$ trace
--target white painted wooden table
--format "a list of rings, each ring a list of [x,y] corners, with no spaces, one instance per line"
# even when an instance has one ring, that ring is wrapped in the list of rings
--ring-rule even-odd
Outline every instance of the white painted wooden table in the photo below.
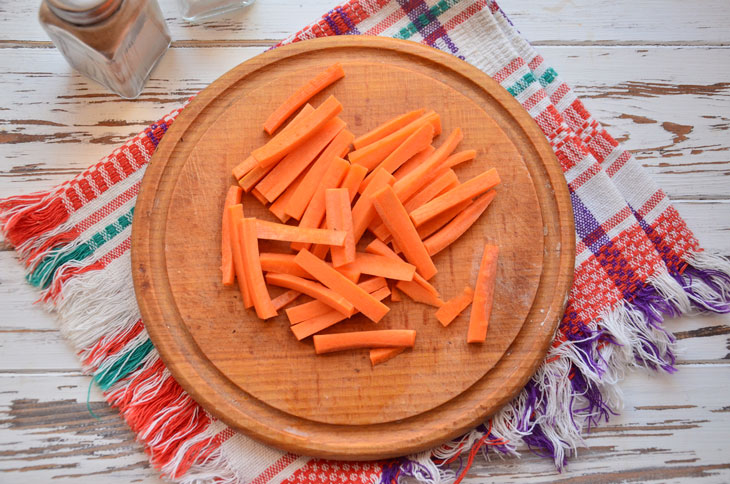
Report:
[[[502,0],[502,5],[518,27],[576,88],[594,114],[608,125],[610,132],[635,152],[645,167],[665,189],[705,247],[730,256],[730,8],[726,0],[615,0],[607,3],[590,0]],[[263,0],[246,10],[196,27],[181,20],[171,0],[161,2],[175,41],[137,101],[124,101],[71,71],[36,22],[37,1],[2,0],[0,14],[0,197],[48,188],[78,172],[240,62],[255,55],[334,5],[334,0]],[[623,414],[588,434],[589,449],[583,450],[563,474],[556,473],[551,463],[525,452],[523,458],[477,462],[465,482],[730,482],[730,316],[688,316],[666,323],[679,339],[680,359],[676,376],[631,373],[621,385],[626,397]],[[103,403],[100,393],[91,389],[90,404],[99,419],[90,416],[86,407],[89,379],[80,373],[77,359],[58,334],[53,317],[32,305],[38,295],[23,281],[22,271],[9,247],[0,245],[0,483],[44,483],[56,479],[81,483],[160,482],[126,425]]]

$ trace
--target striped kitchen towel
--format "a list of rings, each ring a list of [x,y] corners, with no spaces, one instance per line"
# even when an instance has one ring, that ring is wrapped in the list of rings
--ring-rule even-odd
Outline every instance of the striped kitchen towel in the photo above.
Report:
[[[42,291],[42,299],[58,316],[62,332],[74,344],[84,366],[138,436],[154,466],[166,477],[178,482],[319,483],[398,482],[407,475],[428,483],[459,481],[477,454],[491,452],[514,454],[524,445],[554,460],[560,468],[582,442],[581,432],[614,414],[620,402],[617,381],[630,366],[673,372],[673,337],[662,328],[663,317],[695,310],[730,311],[730,262],[704,252],[663,191],[658,189],[635,159],[596,121],[556,71],[524,40],[495,2],[488,0],[350,0],[281,43],[332,35],[381,35],[420,42],[448,52],[483,70],[515,97],[533,117],[553,147],[567,180],[574,210],[577,241],[574,283],[559,331],[545,361],[523,391],[500,412],[461,438],[426,452],[385,462],[352,463],[321,460],[282,452],[256,442],[228,428],[197,405],[172,378],[149,339],[135,301],[130,266],[130,233],[135,201],[146,164],[179,110],[166,116],[77,177],[49,191],[0,200],[0,223],[5,237],[26,265],[28,281]]]

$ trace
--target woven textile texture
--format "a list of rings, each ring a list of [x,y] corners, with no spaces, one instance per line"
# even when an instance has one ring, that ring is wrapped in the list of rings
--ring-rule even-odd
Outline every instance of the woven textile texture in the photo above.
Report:
[[[678,213],[630,154],[619,145],[590,114],[557,72],[525,41],[496,3],[488,0],[352,0],[337,7],[306,28],[284,40],[282,44],[331,35],[380,35],[420,42],[452,54],[481,69],[514,96],[533,117],[553,147],[568,182],[575,218],[577,241],[574,285],[556,338],[544,363],[522,392],[496,415],[461,438],[433,450],[387,462],[351,463],[318,460],[274,450],[233,431],[199,407],[172,378],[149,339],[135,301],[130,268],[130,235],[136,197],[147,162],[179,110],[158,121],[77,177],[49,191],[0,200],[0,221],[5,239],[13,245],[27,269],[28,282],[42,290],[42,300],[57,314],[61,330],[73,345],[87,371],[138,436],[154,466],[167,478],[179,482],[314,483],[391,483],[409,475],[422,482],[450,482],[461,477],[476,455],[491,452],[515,454],[522,444],[553,459],[559,468],[582,442],[581,433],[613,414],[621,404],[617,382],[631,366],[673,372],[673,337],[661,328],[663,317],[695,310],[730,311],[730,263],[703,251]]]

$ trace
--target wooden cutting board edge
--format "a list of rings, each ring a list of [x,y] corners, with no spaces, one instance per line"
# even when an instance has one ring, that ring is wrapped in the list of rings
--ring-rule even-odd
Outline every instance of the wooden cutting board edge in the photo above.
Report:
[[[549,181],[554,213],[559,214],[558,233],[547,233],[546,238],[553,237],[558,241],[546,250],[559,253],[556,279],[549,284],[556,289],[546,312],[537,318],[531,313],[522,331],[539,326],[545,336],[544,340],[526,342],[518,338],[502,360],[485,378],[459,397],[466,408],[458,422],[439,426],[437,420],[424,423],[428,434],[407,429],[408,421],[373,426],[357,438],[344,426],[316,424],[323,430],[341,436],[332,440],[316,439],[317,433],[304,422],[288,422],[290,416],[267,407],[266,411],[286,424],[278,428],[261,424],[257,413],[245,414],[233,405],[228,409],[220,409],[219,417],[225,422],[261,441],[291,451],[321,457],[363,460],[396,456],[423,450],[456,436],[481,422],[498,408],[509,401],[526,383],[542,361],[542,357],[526,360],[519,355],[525,352],[543,355],[547,352],[564,307],[572,280],[575,244],[572,210],[565,180],[549,144],[535,123],[516,101],[494,81],[477,69],[450,55],[417,43],[377,37],[334,37],[293,44],[265,53],[232,69],[195,98],[176,121],[154,155],[143,182],[132,233],[133,243],[132,259],[133,277],[143,319],[162,316],[162,306],[173,307],[168,287],[155,300],[144,296],[155,286],[163,290],[165,282],[146,270],[154,264],[164,265],[164,252],[150,250],[161,243],[151,224],[155,199],[144,197],[146,185],[150,185],[160,178],[166,167],[154,160],[167,158],[179,144],[175,142],[211,103],[216,103],[204,115],[213,117],[238,97],[225,95],[247,73],[265,74],[265,65],[292,56],[305,54],[310,50],[335,49],[360,46],[393,50],[436,62],[467,77],[477,84],[487,87],[490,93],[513,118],[513,126],[502,126],[504,130],[522,131],[532,142],[533,155],[550,162],[544,163],[544,174]],[[176,374],[190,364],[188,359],[198,350],[187,334],[189,344],[175,354],[161,354],[164,363]],[[489,380],[508,381],[498,396],[491,395],[480,404],[473,405]],[[236,386],[223,395],[233,404],[244,401],[258,411],[261,403],[245,395]],[[211,375],[199,375],[199,380],[180,380],[182,387],[198,401],[205,401],[205,396],[198,391],[198,384]],[[157,190],[170,190],[174,184],[169,180],[158,185]],[[150,329],[152,341],[164,335],[155,333],[160,328]],[[240,418],[247,419],[249,424],[244,428],[237,424]],[[165,331],[185,331],[168,324]],[[195,143],[195,139],[187,137],[179,143]],[[441,407],[462,407],[452,401]],[[378,443],[374,448],[372,438],[377,438]],[[238,412],[235,419],[228,411]]]

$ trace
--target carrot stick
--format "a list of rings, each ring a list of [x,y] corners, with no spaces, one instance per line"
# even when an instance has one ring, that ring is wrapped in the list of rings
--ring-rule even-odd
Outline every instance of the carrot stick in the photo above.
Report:
[[[402,301],[402,299],[399,292],[396,288],[394,284],[391,289],[391,299],[390,297],[391,302],[398,302]]]
[[[475,158],[476,154],[476,150],[466,150],[454,154],[448,157],[444,163],[447,167],[451,168],[460,164],[464,162],[469,161]]]
[[[418,192],[405,203],[404,207],[409,213],[444,192],[458,185],[459,181],[453,170],[450,169],[434,180]],[[373,234],[381,240],[386,240],[390,234],[383,223],[372,229]]]
[[[238,180],[244,176],[248,173],[258,165],[256,159],[251,156],[249,156],[242,162],[235,167],[232,171],[233,176]]]
[[[462,312],[472,303],[474,296],[474,291],[470,286],[466,286],[462,293],[447,301],[436,311],[436,317],[443,326],[446,327]]]
[[[354,306],[343,297],[319,283],[288,274],[272,273],[266,274],[266,282],[270,284],[295,290],[321,301],[347,317],[350,317],[354,312]]]
[[[353,163],[350,167],[344,179],[341,184],[341,188],[345,188],[348,190],[349,200],[351,204],[358,192],[361,185],[367,174],[367,168],[360,165],[354,165]]]
[[[258,167],[258,161],[252,156],[249,157],[233,169],[233,176],[238,180],[253,171]],[[244,186],[244,189],[247,193],[252,186],[256,184],[266,173],[263,169],[259,169],[249,177],[249,181],[245,185],[251,184],[247,190]],[[290,125],[292,124],[302,117],[310,114],[314,112],[314,108],[308,104],[292,119]],[[252,178],[256,181],[251,182]]]
[[[394,178],[384,170],[378,170],[374,171],[375,175],[368,187],[361,195],[352,210],[353,218],[353,227],[355,242],[357,244],[367,228],[377,214],[373,205],[372,195],[376,192],[386,186],[388,186],[394,182]]]
[[[472,204],[468,200],[457,205],[428,221],[416,229],[419,235],[422,240],[426,240],[430,236],[441,229],[455,217]]]
[[[422,126],[428,123],[440,123],[440,119],[437,114],[433,112],[429,112],[395,132],[379,140],[349,154],[348,158],[352,163],[361,165],[366,167],[369,171],[374,169],[390,154],[412,134]]]
[[[228,207],[226,215],[229,219],[230,237],[230,241],[234,266],[239,289],[242,297],[245,309],[253,306],[253,300],[249,291],[247,280],[245,276],[245,269],[244,265],[239,232],[244,216],[242,204],[237,204]]]
[[[286,310],[286,313],[291,325],[296,324],[333,311],[331,307],[317,300],[313,300],[293,307]],[[371,294],[381,288],[387,287],[386,280],[380,277],[376,277],[358,284],[359,287]]]
[[[289,290],[284,292],[275,298],[272,299],[272,303],[277,311],[283,308],[298,298],[302,294],[297,291]]]
[[[411,219],[417,227],[418,226],[449,209],[463,202],[471,199],[486,192],[500,183],[500,179],[496,169],[492,168],[447,192],[416,209],[410,215]]]
[[[269,201],[255,188],[250,191],[251,195],[255,198],[264,206],[268,205]]]
[[[426,160],[436,149],[431,145],[430,145],[415,155],[410,159],[403,164],[394,174],[396,180],[399,180],[412,171],[418,166]]]
[[[356,248],[354,240],[351,209],[348,190],[344,188],[334,188],[325,190],[326,221],[327,229],[346,233],[344,244],[340,247],[332,247],[332,266],[339,267],[354,261]]]
[[[395,357],[405,351],[406,347],[397,347],[395,348],[374,348],[370,349],[370,357],[372,367],[385,362]]]
[[[414,265],[405,262],[400,259],[392,259],[386,256],[360,252],[357,253],[354,261],[342,267],[347,269],[356,270],[363,274],[373,275],[395,280],[412,281],[416,269]]]
[[[302,322],[292,326],[291,329],[295,336],[300,341],[341,321],[348,318],[335,311],[330,312]],[[386,298],[390,293],[389,288],[386,286],[371,292],[372,297],[380,301]]]
[[[353,144],[356,150],[383,138],[403,127],[409,124],[420,117],[425,113],[425,109],[419,109],[401,115],[386,122],[378,126],[372,130],[354,140]]]
[[[424,245],[431,256],[436,254],[448,246],[460,237],[474,224],[489,205],[496,195],[496,191],[492,190],[482,195],[464,209],[442,228],[433,235],[424,241]]]
[[[285,212],[296,220],[300,220],[304,212],[312,199],[319,184],[329,167],[336,157],[344,157],[354,136],[351,132],[345,129],[338,134],[312,165],[309,171],[285,207]]]
[[[233,260],[233,255],[231,247],[231,229],[230,218],[227,213],[228,207],[241,203],[242,189],[237,186],[231,186],[228,191],[225,198],[222,219],[221,256],[221,261],[222,281],[223,285],[228,286],[232,285],[235,281],[235,268]]]
[[[399,146],[382,161],[378,166],[382,168],[392,175],[401,165],[418,153],[428,147],[433,139],[434,133],[434,127],[430,124],[424,124],[403,141]],[[372,175],[366,178],[360,188],[360,191],[364,190],[370,182]]]
[[[313,255],[306,249],[299,252],[295,258],[295,262],[302,268],[311,274],[317,280],[333,291],[339,294],[351,302],[353,306],[367,317],[377,323],[386,315],[389,310],[387,306],[375,299],[364,290],[345,277],[335,269]]]
[[[274,307],[269,294],[264,280],[259,258],[256,219],[252,218],[245,218],[239,228],[239,236],[244,265],[246,280],[254,305],[258,317],[262,319],[267,319],[277,315],[277,311]]]
[[[268,201],[273,202],[306,169],[334,138],[347,125],[339,118],[334,118],[326,123],[321,130],[315,133],[297,149],[284,157],[259,183],[256,187],[265,197]]]
[[[303,278],[307,278],[311,279],[311,275],[299,267],[294,261],[295,254],[274,253],[268,252],[261,252],[259,256],[263,272],[287,274]]]
[[[348,233],[343,231],[295,226],[260,220],[256,220],[257,235],[259,239],[285,241],[301,243],[317,243],[338,246],[343,246]]]
[[[411,298],[412,300],[436,307],[441,307],[444,303],[439,297],[423,287],[421,284],[413,281],[399,281],[396,285],[396,287]]]
[[[286,205],[293,195],[304,178],[305,177],[299,177],[288,187],[282,195],[278,197],[276,201],[269,206],[269,210],[283,223],[286,223],[291,217],[285,213],[285,209]]]
[[[317,300],[314,300],[286,309],[287,319],[288,317],[291,326],[302,322],[328,313],[333,311],[331,307]],[[337,314],[341,316],[338,312]]]
[[[269,116],[266,120],[263,127],[266,132],[270,135],[274,133],[296,110],[325,88],[341,78],[345,76],[341,64],[337,63],[330,66],[326,69],[300,87],[275,110]]]
[[[377,255],[381,255],[400,262],[403,262],[400,256],[384,243],[382,241],[375,239],[365,248],[366,252]],[[417,272],[415,272],[413,281],[423,288],[437,299],[439,300],[440,296],[437,290]]]
[[[485,341],[493,302],[499,247],[488,244],[485,246],[477,278],[470,319],[467,338],[467,343],[480,343]]]
[[[342,110],[342,106],[335,97],[331,96],[312,112],[293,122],[261,147],[254,150],[251,154],[258,162],[260,167],[266,167],[279,161],[286,155],[297,148],[329,121],[339,114]]]
[[[386,186],[372,196],[375,208],[391,234],[393,238],[402,249],[407,260],[413,264],[424,278],[428,280],[436,274],[437,270],[409,218],[405,209],[391,186]]]
[[[416,330],[400,330],[359,331],[361,332],[339,333],[314,336],[314,343],[316,354],[323,354],[333,352],[364,348],[381,348],[404,347],[414,347],[416,335]]]
[[[305,228],[306,227],[315,228],[320,226],[323,221],[326,209],[325,202],[325,190],[338,187],[347,172],[350,165],[347,161],[341,158],[335,158],[330,165],[327,171],[321,179],[312,199],[300,220],[299,227]],[[310,244],[302,242],[293,242],[291,246],[293,250],[300,250],[305,248],[309,248]],[[332,245],[343,245],[341,244],[329,244]]]
[[[264,168],[257,165],[245,175],[238,180],[239,186],[247,193],[251,191],[257,183],[269,173],[274,167],[274,165],[271,165]]]
[[[442,173],[438,169],[441,165],[454,150],[463,137],[461,130],[457,127],[443,143],[425,160],[411,172],[396,182],[393,186],[395,192],[400,200],[405,201],[415,194],[420,188]]]

